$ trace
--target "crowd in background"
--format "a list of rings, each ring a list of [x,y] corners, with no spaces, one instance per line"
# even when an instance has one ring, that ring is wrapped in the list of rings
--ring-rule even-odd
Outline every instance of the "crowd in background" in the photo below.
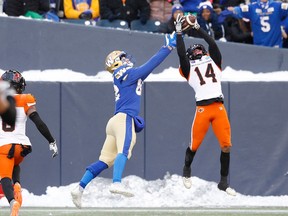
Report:
[[[122,21],[127,22],[127,27],[133,30],[134,26],[141,26],[142,30],[157,33],[170,33],[174,31],[174,22],[178,14],[184,15],[191,14],[195,15],[201,27],[211,36],[216,40],[252,44],[271,47],[288,48],[288,41],[287,37],[288,31],[288,5],[287,0],[187,0],[4,0],[3,8],[3,12],[10,16],[24,16],[36,19],[46,19],[58,22],[72,20],[83,24],[87,20],[96,23],[100,22],[105,23],[104,26],[115,26]],[[184,33],[192,37],[198,37],[194,30],[189,30]]]

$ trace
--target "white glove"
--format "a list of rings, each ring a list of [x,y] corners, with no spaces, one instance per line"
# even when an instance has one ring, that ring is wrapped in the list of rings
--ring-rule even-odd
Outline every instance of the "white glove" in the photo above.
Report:
[[[50,143],[49,144],[49,150],[52,151],[53,155],[52,153],[52,158],[56,157],[58,154],[58,148],[56,143],[56,139],[54,142]]]
[[[185,18],[186,17],[179,15],[181,14],[178,14],[176,20],[174,22],[176,33],[182,33],[182,24]]]

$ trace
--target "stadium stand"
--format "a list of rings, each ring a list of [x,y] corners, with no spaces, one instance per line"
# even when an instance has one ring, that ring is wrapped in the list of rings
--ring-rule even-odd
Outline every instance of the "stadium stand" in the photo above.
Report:
[[[131,30],[143,31],[156,33],[159,32],[159,28],[161,24],[161,22],[160,21],[152,20],[148,20],[146,24],[142,24],[140,20],[133,20],[131,23]]]

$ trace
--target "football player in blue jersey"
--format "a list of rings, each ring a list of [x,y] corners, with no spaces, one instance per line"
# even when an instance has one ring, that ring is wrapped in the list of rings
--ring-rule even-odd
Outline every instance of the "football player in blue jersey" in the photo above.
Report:
[[[109,190],[112,193],[121,194],[128,197],[134,196],[132,192],[127,189],[121,182],[123,172],[127,161],[131,156],[132,151],[136,141],[136,132],[140,132],[145,126],[143,118],[139,117],[140,107],[140,99],[142,91],[142,86],[143,82],[147,77],[171,52],[176,45],[176,34],[174,33],[165,35],[165,45],[160,48],[160,50],[145,63],[139,67],[135,67],[130,57],[126,52],[118,50],[111,52],[105,59],[106,70],[112,74],[114,87],[115,99],[115,112],[108,122],[106,128],[106,138],[102,148],[99,160],[93,163],[86,168],[86,171],[76,188],[71,191],[72,200],[76,207],[81,208],[82,204],[81,202],[83,191],[89,182],[97,176],[104,170],[114,165],[113,172],[113,182]]]
[[[234,13],[238,15],[238,18],[244,18],[249,19],[251,24],[253,35],[253,44],[258,45],[272,47],[282,47],[281,21],[281,20],[287,16],[288,12],[288,3],[284,3],[280,1],[266,0],[257,0],[257,2],[247,5],[231,8],[231,7],[227,9],[234,11]]]

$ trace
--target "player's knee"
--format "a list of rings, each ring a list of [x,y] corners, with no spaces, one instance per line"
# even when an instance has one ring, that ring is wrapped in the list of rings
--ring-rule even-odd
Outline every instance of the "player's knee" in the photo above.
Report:
[[[98,161],[94,163],[93,163],[86,168],[88,170],[92,173],[94,177],[98,176],[100,172],[104,171],[103,170],[108,168],[108,164],[104,162],[99,160],[100,161]]]
[[[117,154],[108,152],[106,151],[102,151],[100,155],[99,160],[102,161],[108,165],[108,167],[109,167],[113,166],[115,158],[116,158]]]
[[[229,153],[231,148],[230,146],[223,146],[222,148],[221,146],[221,151],[225,153]]]

